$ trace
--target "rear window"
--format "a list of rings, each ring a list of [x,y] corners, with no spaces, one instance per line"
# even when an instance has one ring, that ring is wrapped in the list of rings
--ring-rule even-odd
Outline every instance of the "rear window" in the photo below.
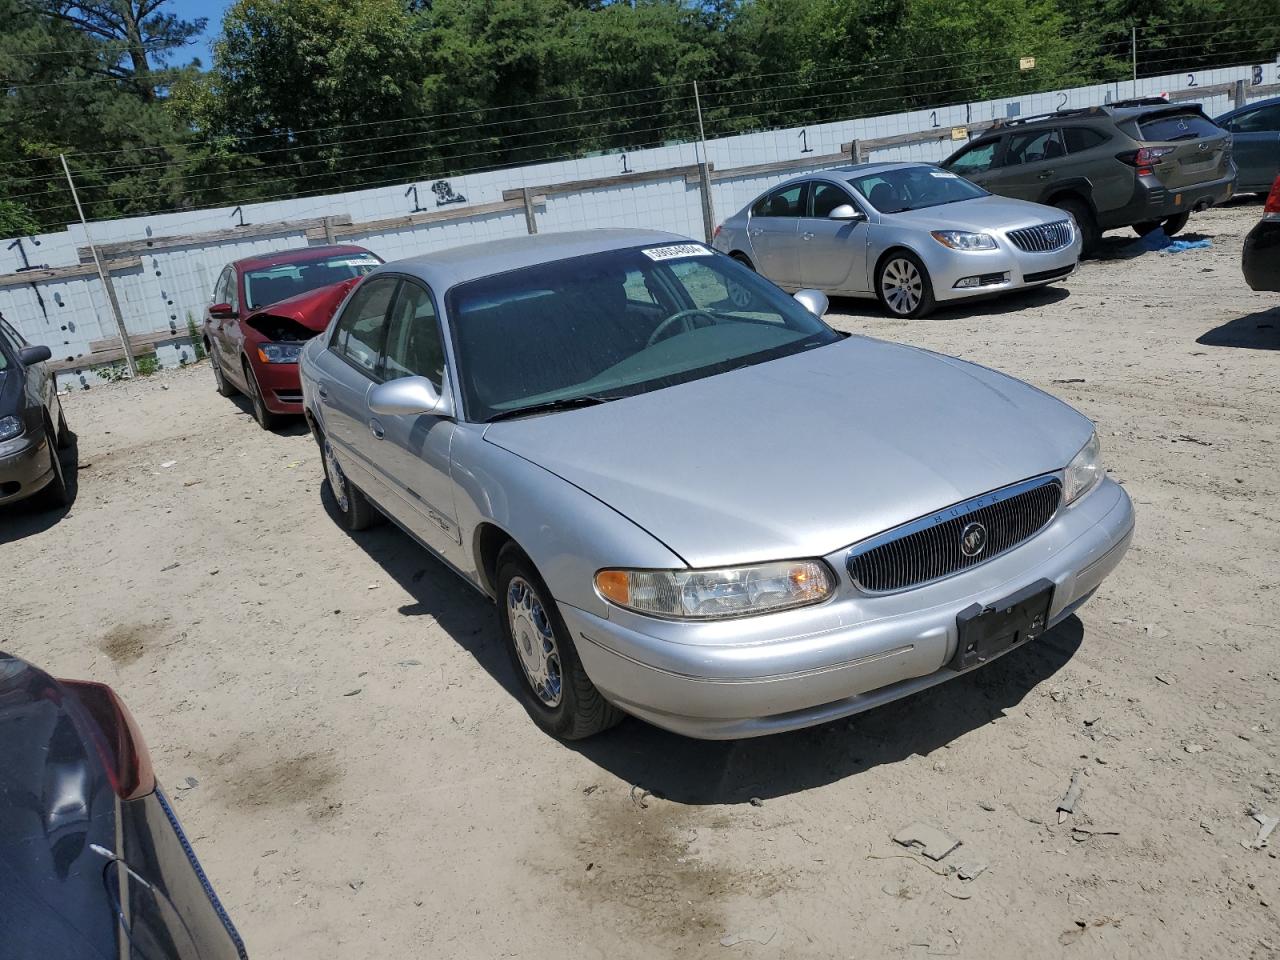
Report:
[[[1186,111],[1169,114],[1163,114],[1139,119],[1138,124],[1142,140],[1161,142],[1169,142],[1183,140],[1199,139],[1219,135],[1223,131],[1204,115],[1194,111]]]

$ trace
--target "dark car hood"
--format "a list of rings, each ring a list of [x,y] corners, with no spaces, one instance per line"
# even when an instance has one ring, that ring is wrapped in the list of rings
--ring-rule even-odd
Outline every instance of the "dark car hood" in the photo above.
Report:
[[[318,288],[272,304],[256,308],[250,316],[269,315],[289,318],[316,332],[323,331],[339,305],[361,278],[355,277],[338,283]]]
[[[0,811],[0,902],[6,915],[22,921],[8,924],[4,935],[6,955],[92,958],[117,956],[115,920],[104,884],[105,859],[90,849],[91,843],[115,850],[116,801],[102,762],[77,723],[75,706],[55,679],[23,662],[0,653]]]
[[[908,520],[989,490],[1064,467],[1090,436],[1091,422],[1060,401],[1026,384],[990,370],[923,350],[857,337],[808,352],[598,406],[496,423],[486,429],[486,440],[539,465],[588,492],[643,527],[694,567],[824,555]]]

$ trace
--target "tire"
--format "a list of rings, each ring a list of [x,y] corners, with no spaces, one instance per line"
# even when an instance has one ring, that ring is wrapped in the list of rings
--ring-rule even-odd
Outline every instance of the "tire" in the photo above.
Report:
[[[249,363],[246,359],[242,364],[250,401],[252,406],[254,418],[263,430],[272,431],[280,424],[280,417],[266,408],[260,386]]]
[[[877,267],[875,280],[877,297],[887,314],[899,318],[916,318],[926,316],[935,308],[935,301],[931,282],[927,270],[918,257],[906,250],[895,250],[886,255]]]
[[[731,258],[754,272],[755,268],[754,265],[748,256],[740,252],[736,251],[730,254]]]
[[[219,360],[212,350],[208,350],[211,366],[215,382],[215,387],[218,394],[223,397],[228,398],[235,396],[239,391],[227,381],[221,369]]]
[[[1145,237],[1162,226],[1161,221],[1143,221],[1133,224],[1133,231],[1140,237]]]
[[[325,476],[325,483],[335,506],[340,525],[351,533],[372,527],[380,518],[380,514],[364,494],[347,479],[330,444],[322,433],[317,432],[317,440],[321,448],[322,460]]]
[[[73,438],[65,418],[65,412],[59,402],[57,437],[57,445],[58,449],[67,449],[72,446]]]
[[[1053,202],[1053,206],[1071,216],[1080,233],[1082,241],[1082,257],[1093,255],[1098,249],[1101,239],[1101,231],[1091,208],[1083,200],[1073,197],[1066,197]]]
[[[625,714],[604,699],[584,671],[570,635],[549,590],[529,559],[511,544],[500,553],[497,566],[498,611],[505,642],[517,680],[521,701],[533,720],[544,732],[566,741],[590,737],[619,723]]]
[[[57,509],[67,506],[70,502],[70,494],[66,478],[58,451],[58,445],[52,429],[46,423],[45,434],[54,473],[53,479],[35,495],[36,504],[42,509]]]
[[[1163,223],[1165,234],[1171,237],[1175,235],[1184,229],[1189,221],[1190,215],[1188,211],[1166,219]]]

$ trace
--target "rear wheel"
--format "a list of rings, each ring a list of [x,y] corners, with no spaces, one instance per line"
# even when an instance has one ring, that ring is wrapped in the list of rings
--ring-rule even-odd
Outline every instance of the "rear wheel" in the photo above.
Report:
[[[755,267],[749,257],[743,253],[736,251],[730,254],[731,258],[732,259],[740,263],[749,269],[754,271]]]
[[[922,317],[931,312],[935,305],[931,281],[923,264],[915,255],[907,251],[901,250],[890,253],[878,266],[876,280],[876,294],[882,305],[891,315],[899,317]]]
[[[323,433],[317,433],[317,439],[321,449],[326,482],[336,506],[341,525],[349,531],[361,531],[371,526],[377,521],[377,511],[360,490],[350,483],[337,460],[335,452]]]
[[[1153,232],[1161,226],[1161,221],[1143,221],[1133,224],[1133,231],[1140,237],[1144,237]]]
[[[59,449],[68,449],[72,444],[72,435],[67,424],[64,410],[59,402],[57,437],[57,444]]]
[[[1091,208],[1083,200],[1073,197],[1065,197],[1053,202],[1053,206],[1071,216],[1080,234],[1082,242],[1082,256],[1089,256],[1096,252],[1101,240],[1101,232]]]
[[[272,412],[266,407],[260,386],[249,362],[246,359],[243,363],[243,369],[255,420],[265,430],[273,430],[279,425],[280,417]]]
[[[1190,212],[1185,212],[1166,219],[1163,224],[1165,234],[1172,237],[1184,229],[1189,221],[1190,216]]]
[[[221,396],[229,398],[237,394],[239,391],[227,381],[221,369],[219,360],[214,352],[210,348],[208,352],[215,382],[216,391]]]
[[[567,740],[583,739],[618,724],[624,715],[601,695],[584,671],[568,630],[550,593],[532,563],[515,546],[509,546],[499,555],[497,581],[501,628],[519,684],[521,699],[534,722],[548,734]]]

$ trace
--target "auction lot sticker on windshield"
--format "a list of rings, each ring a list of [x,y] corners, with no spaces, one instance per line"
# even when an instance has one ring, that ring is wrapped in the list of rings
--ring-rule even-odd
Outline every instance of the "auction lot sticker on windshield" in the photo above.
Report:
[[[642,253],[654,261],[659,261],[692,256],[714,256],[713,251],[702,245],[690,243],[691,244],[675,244],[656,248],[642,249]]]

